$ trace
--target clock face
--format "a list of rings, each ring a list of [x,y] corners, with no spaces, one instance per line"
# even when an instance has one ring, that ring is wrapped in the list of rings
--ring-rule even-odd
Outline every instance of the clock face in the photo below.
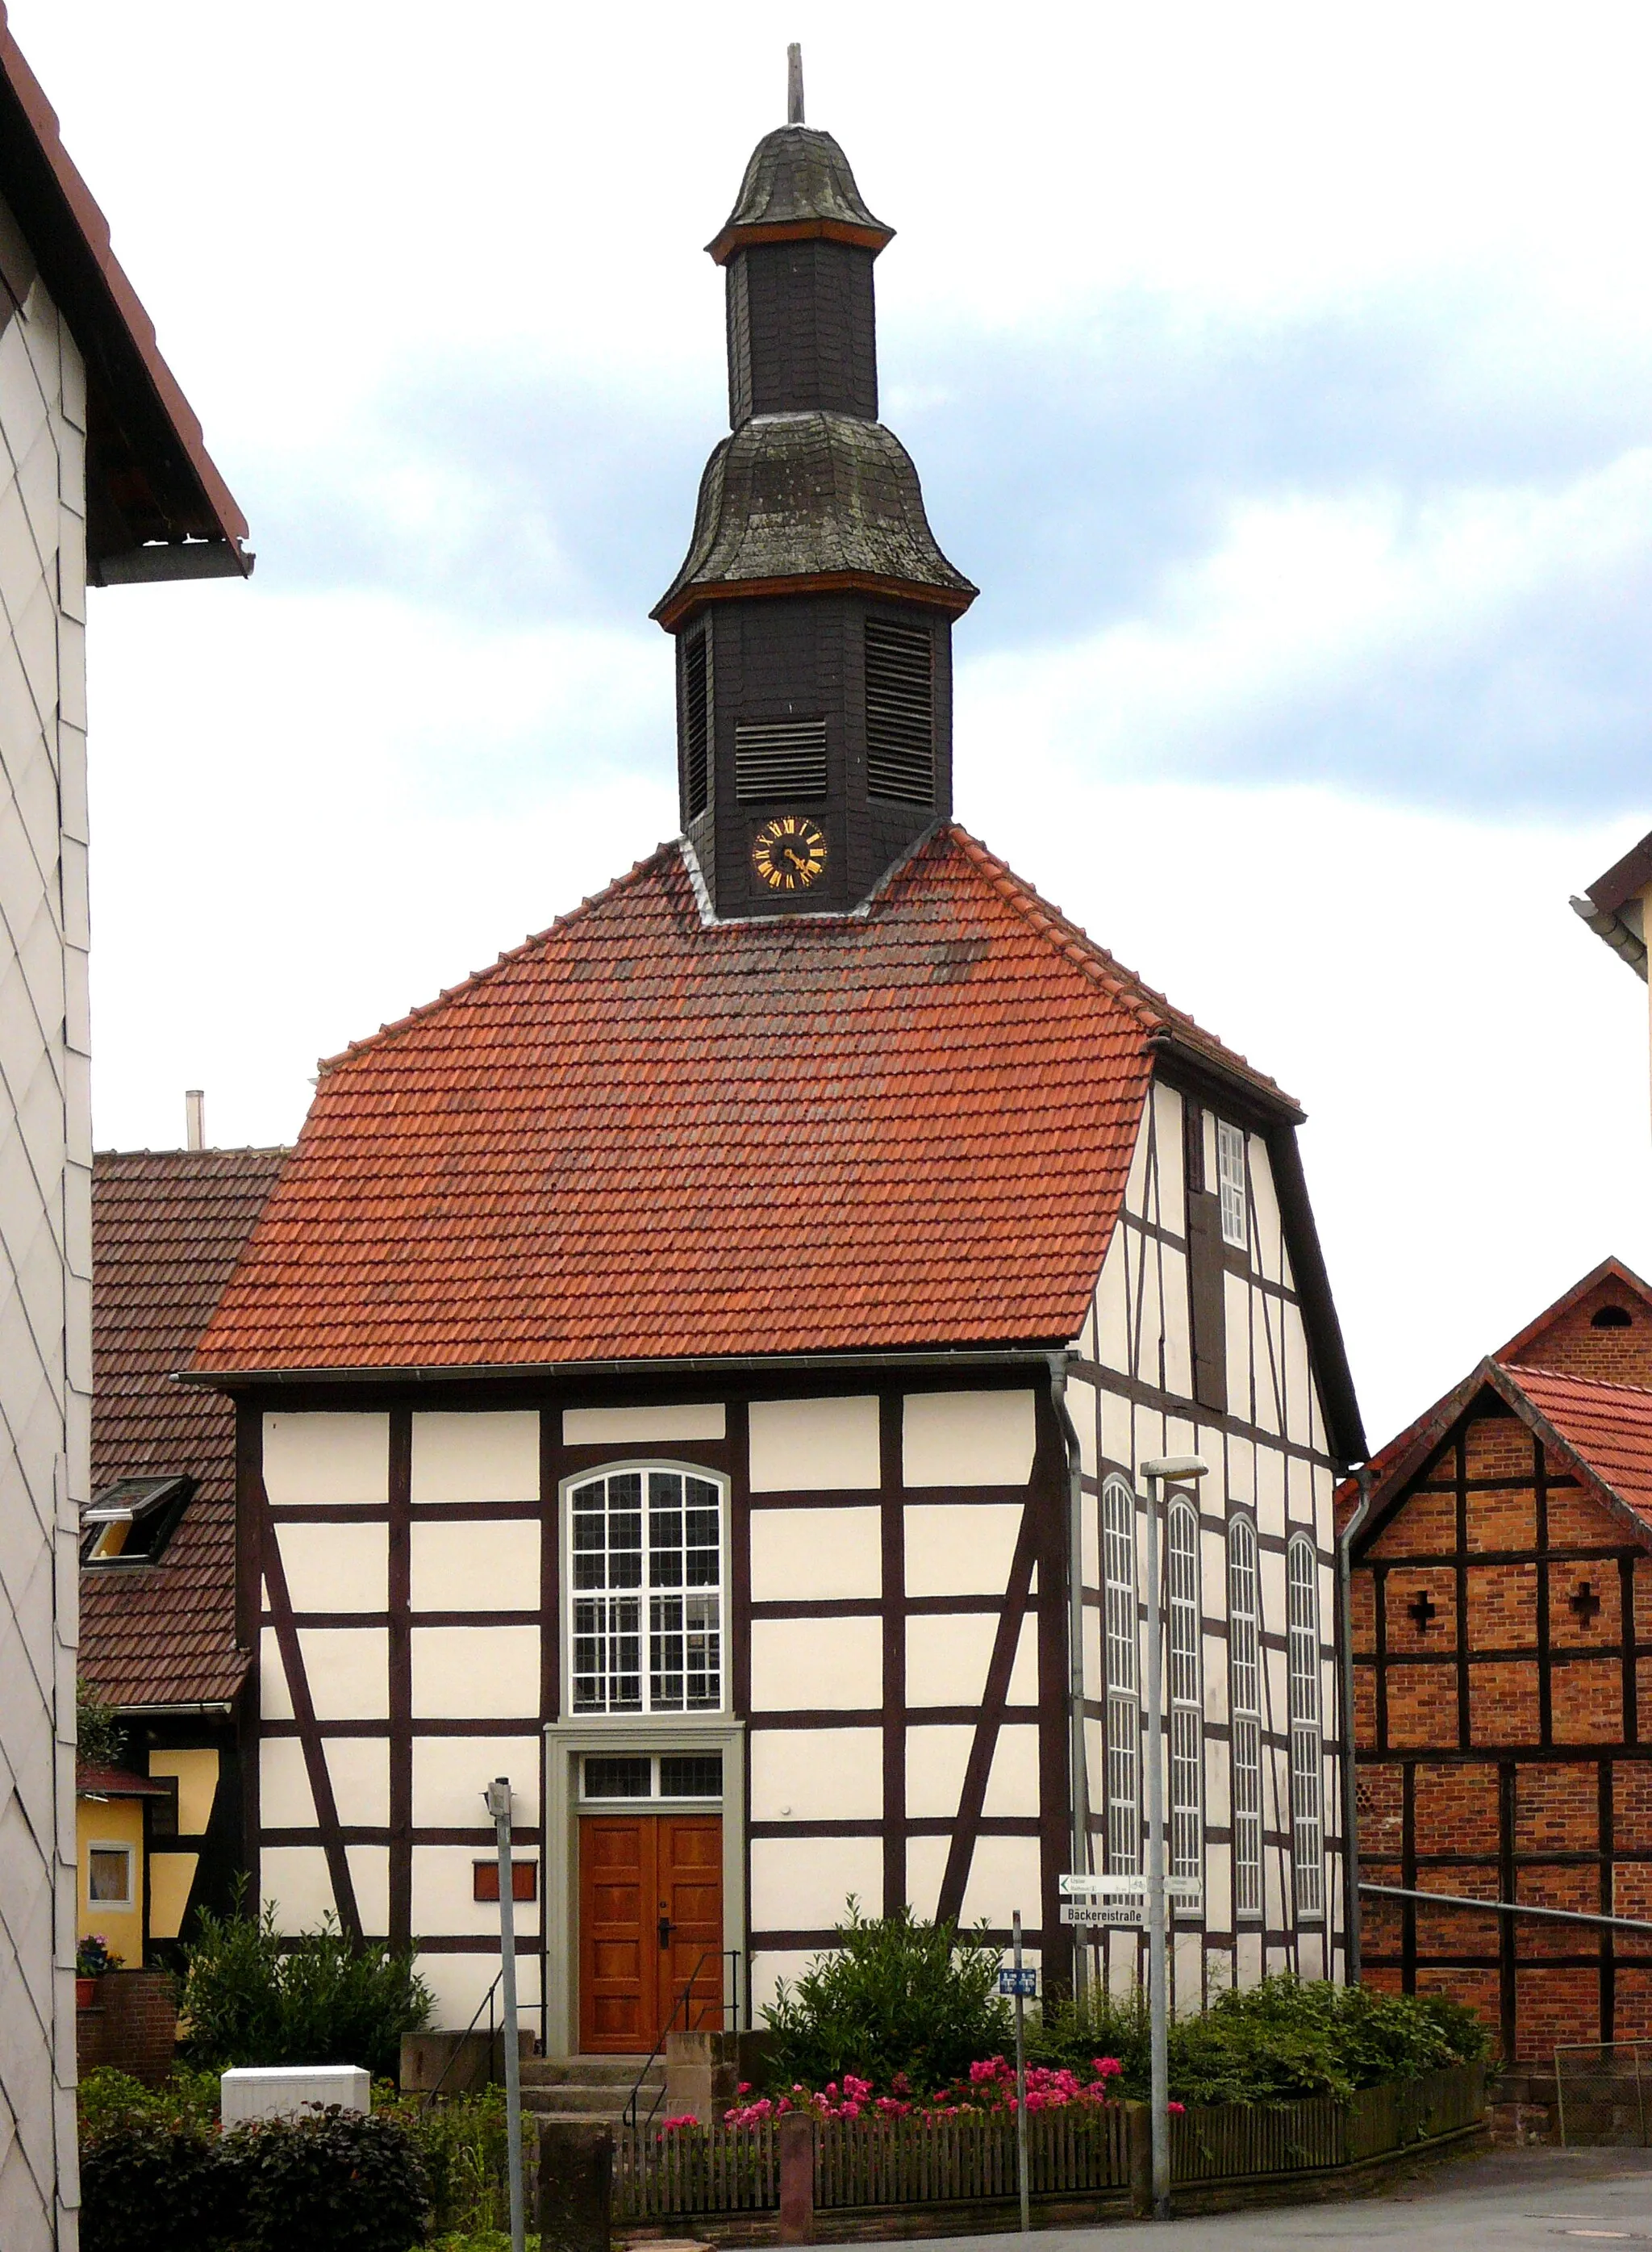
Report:
[[[794,892],[809,889],[823,873],[827,859],[827,842],[818,825],[802,816],[783,815],[768,821],[759,829],[752,847],[753,865],[760,880],[774,892]]]

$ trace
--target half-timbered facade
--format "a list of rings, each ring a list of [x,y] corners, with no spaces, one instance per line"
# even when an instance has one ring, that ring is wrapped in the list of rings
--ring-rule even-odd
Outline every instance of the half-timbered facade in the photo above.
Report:
[[[1652,1737],[1646,1717],[1652,1685],[1652,1291],[1620,1262],[1607,1260],[1373,1460],[1369,1508],[1350,1531],[1360,1866],[1364,1880],[1397,1889],[1638,1919],[1652,1916]],[[1652,2035],[1652,1947],[1642,1934],[1373,1896],[1364,1911],[1364,1975],[1408,1991],[1446,1989],[1482,2012],[1510,2061],[1546,2062],[1557,2042]]]
[[[238,1402],[240,1635],[256,1654],[259,1757],[247,1774],[247,1853],[288,1929],[336,1908],[347,1924],[416,1946],[448,2025],[466,2022],[497,1965],[483,1785],[508,1774],[516,1796],[523,1990],[542,2006],[547,2048],[643,2051],[684,1984],[751,2006],[830,1938],[848,1901],[1007,1928],[1017,1908],[1052,1979],[1075,1971],[1058,1881],[1073,1866],[1135,1873],[1142,1857],[1143,1457],[1196,1449],[1211,1474],[1167,1510],[1175,1854],[1206,1887],[1177,1939],[1179,1992],[1288,1965],[1338,1972],[1343,1941],[1331,1505],[1334,1469],[1364,1447],[1299,1166],[1292,1101],[1105,953],[950,818],[949,633],[974,591],[934,546],[911,462],[876,417],[871,271],[890,231],[869,214],[836,143],[796,122],[760,143],[714,254],[729,275],[732,432],[708,467],[691,553],[656,615],[677,637],[682,837],[489,970],[334,1060],[194,1366]],[[1136,1976],[1137,1936],[1111,1934],[1108,1976]]]

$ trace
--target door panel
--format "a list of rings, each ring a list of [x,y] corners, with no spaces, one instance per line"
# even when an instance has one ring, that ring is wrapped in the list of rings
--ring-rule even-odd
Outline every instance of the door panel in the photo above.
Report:
[[[693,2027],[715,2028],[722,2024],[722,1844],[720,1816],[622,1816],[582,1817],[580,1825],[580,2024],[582,2051],[641,2055],[650,2050],[687,1983],[694,1981],[687,2021]]]

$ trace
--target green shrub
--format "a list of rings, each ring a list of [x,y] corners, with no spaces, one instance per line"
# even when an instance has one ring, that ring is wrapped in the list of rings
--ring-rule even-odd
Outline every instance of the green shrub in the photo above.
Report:
[[[774,2040],[764,2077],[771,2090],[782,2091],[799,2082],[816,2089],[851,2070],[887,2089],[901,2074],[920,2095],[935,2090],[967,2071],[971,2061],[999,2052],[1014,2034],[1010,2006],[996,1993],[1001,1950],[979,1938],[960,1938],[954,1925],[924,1922],[906,1908],[891,1917],[865,1918],[851,1895],[835,1950],[813,1957],[795,1986],[781,1984],[775,2002],[762,2012]]]
[[[425,2165],[432,2206],[432,2228],[437,2233],[455,2231],[482,2237],[508,2227],[508,2155],[504,2089],[495,2085],[474,2093],[438,2097],[426,2103],[388,2087],[374,2092],[374,2113],[399,2120],[415,2143]]]
[[[87,1766],[108,1767],[118,1765],[125,1750],[126,1733],[120,1722],[117,1707],[105,1701],[83,1677],[76,1677],[77,1727],[77,1758]]]
[[[112,2067],[99,2067],[81,2076],[78,2091],[80,2131],[83,2140],[115,2127],[142,2122],[175,2123],[183,2127],[211,2127],[219,2117],[220,2086],[217,2073],[177,2069],[164,2084],[152,2089]]]
[[[423,2240],[431,2205],[424,2165],[413,2138],[400,2122],[382,2115],[346,2113],[336,2106],[293,2120],[269,2120],[239,2127],[223,2137],[219,2147],[219,2167],[232,2180],[239,2218],[237,2245],[253,2252],[407,2252]]]
[[[1472,2012],[1442,1996],[1407,1997],[1284,1976],[1222,1995],[1205,2013],[1173,2019],[1167,2031],[1170,2096],[1184,2103],[1280,2103],[1318,2096],[1344,2096],[1359,2089],[1484,2057],[1489,2046],[1484,2028]],[[1149,2090],[1149,2031],[1144,2001],[1135,1995],[1122,2002],[1093,1994],[1082,2004],[1054,2004],[1028,2035],[1030,2050],[1038,2061],[1082,2069],[1094,2055],[1115,2055],[1124,2068],[1121,2086],[1126,2096],[1144,2098]]]
[[[205,2067],[350,2064],[365,2067],[374,2077],[392,2076],[398,2067],[400,2038],[427,2023],[432,2004],[429,1990],[413,1970],[412,1954],[346,1940],[330,1915],[318,1929],[294,1940],[278,1935],[270,1907],[260,1920],[244,1914],[240,1899],[226,1917],[201,1913],[196,1939],[186,1947],[181,2008],[191,2027],[184,2048],[191,2061]]]

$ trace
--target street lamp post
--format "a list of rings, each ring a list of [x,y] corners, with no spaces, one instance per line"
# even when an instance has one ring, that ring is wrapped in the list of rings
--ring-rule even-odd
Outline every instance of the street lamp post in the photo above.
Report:
[[[1147,1483],[1147,1745],[1149,1992],[1150,2030],[1150,2108],[1153,2218],[1169,2220],[1170,2201],[1168,2088],[1165,1857],[1163,1757],[1163,1590],[1159,1554],[1159,1518],[1163,1484],[1192,1482],[1205,1476],[1208,1465],[1195,1456],[1168,1456],[1143,1461],[1140,1470]]]

